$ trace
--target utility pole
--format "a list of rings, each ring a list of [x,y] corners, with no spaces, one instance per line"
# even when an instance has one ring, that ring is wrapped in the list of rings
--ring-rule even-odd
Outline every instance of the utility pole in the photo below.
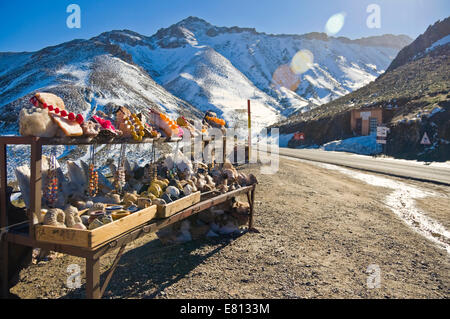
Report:
[[[251,153],[251,115],[250,104],[250,100],[247,100],[248,108],[247,113],[248,111],[248,160],[250,163]]]

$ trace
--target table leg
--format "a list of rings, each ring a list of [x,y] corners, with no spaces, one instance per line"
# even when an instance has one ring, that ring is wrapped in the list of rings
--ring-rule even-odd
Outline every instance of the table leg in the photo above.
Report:
[[[113,262],[111,266],[106,275],[106,277],[103,284],[101,288],[101,295],[103,296],[104,293],[114,272],[123,253],[127,244],[128,243],[126,243],[122,245]]]
[[[253,227],[253,222],[254,204],[254,191],[253,189],[250,193],[250,208],[249,225],[249,229],[250,231]]]
[[[2,298],[8,298],[9,293],[8,264],[8,243],[6,240],[5,235],[1,240],[1,248],[2,264],[0,268],[2,269],[1,279],[2,285],[0,294]]]
[[[259,233],[259,231],[255,228],[253,227],[254,219],[254,205],[255,193],[255,189],[254,189],[249,192],[251,193],[247,193],[247,196],[250,207],[249,218],[249,222],[248,231],[251,232]]]
[[[86,298],[91,299],[101,299],[100,276],[100,257],[88,256],[86,259]]]
[[[8,224],[6,191],[7,187],[7,167],[6,148],[6,144],[1,144],[0,147],[0,228],[5,228]],[[0,294],[1,298],[7,298],[9,293],[8,266],[8,242],[5,235],[1,229],[0,231],[1,265],[0,264],[1,274],[1,280],[2,284]]]

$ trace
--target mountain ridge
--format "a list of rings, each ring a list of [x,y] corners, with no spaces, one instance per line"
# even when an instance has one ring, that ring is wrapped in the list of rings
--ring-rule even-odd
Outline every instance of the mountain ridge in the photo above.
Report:
[[[419,54],[422,53],[434,43],[449,34],[450,26],[450,17],[443,20],[439,20],[432,25],[429,26],[424,33],[420,35],[411,43],[400,51],[395,59],[391,63],[391,64],[386,71],[390,71],[410,61]]]
[[[255,34],[277,37],[286,37],[316,39],[321,40],[336,39],[350,43],[364,43],[367,45],[387,45],[401,48],[412,40],[409,36],[402,34],[398,35],[388,34],[351,39],[343,36],[337,37],[329,36],[323,32],[311,32],[300,34],[287,34],[283,33],[279,34],[269,33],[258,31],[254,28],[234,26],[230,27],[221,27],[215,26],[203,19],[194,16],[190,16],[166,28],[161,28],[154,34],[155,36],[160,35],[166,30],[171,28],[180,26],[184,27],[189,26],[189,28],[193,24],[202,25],[203,27],[209,29],[205,32],[214,37],[220,33],[236,33],[249,32]],[[370,42],[373,40],[382,40],[387,37],[389,40],[397,40],[394,42],[382,43],[378,42],[377,44]]]

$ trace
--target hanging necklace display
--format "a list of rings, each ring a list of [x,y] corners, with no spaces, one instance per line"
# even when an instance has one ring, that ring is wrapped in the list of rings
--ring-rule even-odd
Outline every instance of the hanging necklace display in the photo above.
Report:
[[[49,207],[54,207],[55,204],[57,200],[58,187],[58,183],[56,163],[56,148],[53,148],[51,152],[48,171],[47,172],[47,183],[46,190],[44,196],[46,200]]]
[[[169,172],[171,179],[174,179],[177,175],[177,158],[179,147],[179,141],[177,141],[176,144],[176,148],[173,161],[173,167]]]
[[[119,160],[117,169],[115,173],[114,181],[114,185],[117,192],[117,193],[121,193],[126,182],[125,175],[125,160],[126,148],[126,144],[121,144]]]
[[[90,151],[90,155],[89,176],[89,195],[90,197],[94,197],[97,195],[98,191],[98,173],[95,169],[95,145],[92,145]]]
[[[145,165],[144,172],[144,179],[145,181],[150,183],[152,181],[153,175],[153,161],[152,157],[153,153],[153,142],[152,144],[152,149],[148,152],[150,153],[148,157],[150,159],[149,163]]]
[[[152,142],[152,149],[151,164],[149,169],[150,179],[151,182],[157,179],[157,166],[155,161],[156,157],[156,153],[155,146],[154,142]]]

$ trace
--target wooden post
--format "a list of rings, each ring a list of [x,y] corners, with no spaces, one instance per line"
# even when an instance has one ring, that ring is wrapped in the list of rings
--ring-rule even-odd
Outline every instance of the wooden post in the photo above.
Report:
[[[91,255],[86,257],[86,298],[91,299],[101,299],[100,276],[100,257]]]
[[[253,229],[253,225],[254,217],[253,218],[254,212],[254,197],[255,189],[252,189],[250,193],[250,202],[251,200],[250,207],[249,225],[249,230],[251,230]]]
[[[101,288],[100,294],[103,296],[115,270],[121,257],[122,256],[124,251],[127,244],[128,243],[124,243],[119,250],[111,266],[106,275],[105,281],[104,282]]]
[[[9,290],[9,286],[8,259],[8,243],[6,239],[6,236],[4,236],[1,241],[1,245],[2,263],[0,267],[1,269],[1,281],[2,283],[1,290],[0,294],[1,298],[8,298]]]
[[[248,162],[250,162],[251,154],[251,115],[250,104],[250,100],[246,101],[248,102]]]
[[[6,192],[7,186],[7,167],[6,148],[6,144],[1,144],[0,147],[0,176],[1,180],[0,189],[0,201],[1,205],[0,210],[1,210],[0,217],[0,227],[2,228],[7,226],[8,224],[7,211],[6,212],[7,206]]]
[[[39,137],[33,137],[31,145],[30,182],[30,196],[29,201],[30,205],[28,213],[29,215],[29,235],[31,238],[35,238],[34,234],[33,219],[34,212],[39,217],[41,213],[42,187],[42,178],[41,174],[42,156],[42,144]]]
[[[4,228],[8,225],[7,206],[6,192],[7,184],[7,167],[6,148],[6,144],[1,144],[0,147],[0,208],[0,228]],[[1,279],[2,285],[0,294],[2,298],[7,298],[9,293],[8,254],[8,243],[5,236],[3,236],[0,230],[1,256],[1,260],[2,264],[0,265],[1,273]]]
[[[223,168],[223,164],[226,162],[227,156],[227,140],[225,136],[223,139],[223,158],[222,166]]]

